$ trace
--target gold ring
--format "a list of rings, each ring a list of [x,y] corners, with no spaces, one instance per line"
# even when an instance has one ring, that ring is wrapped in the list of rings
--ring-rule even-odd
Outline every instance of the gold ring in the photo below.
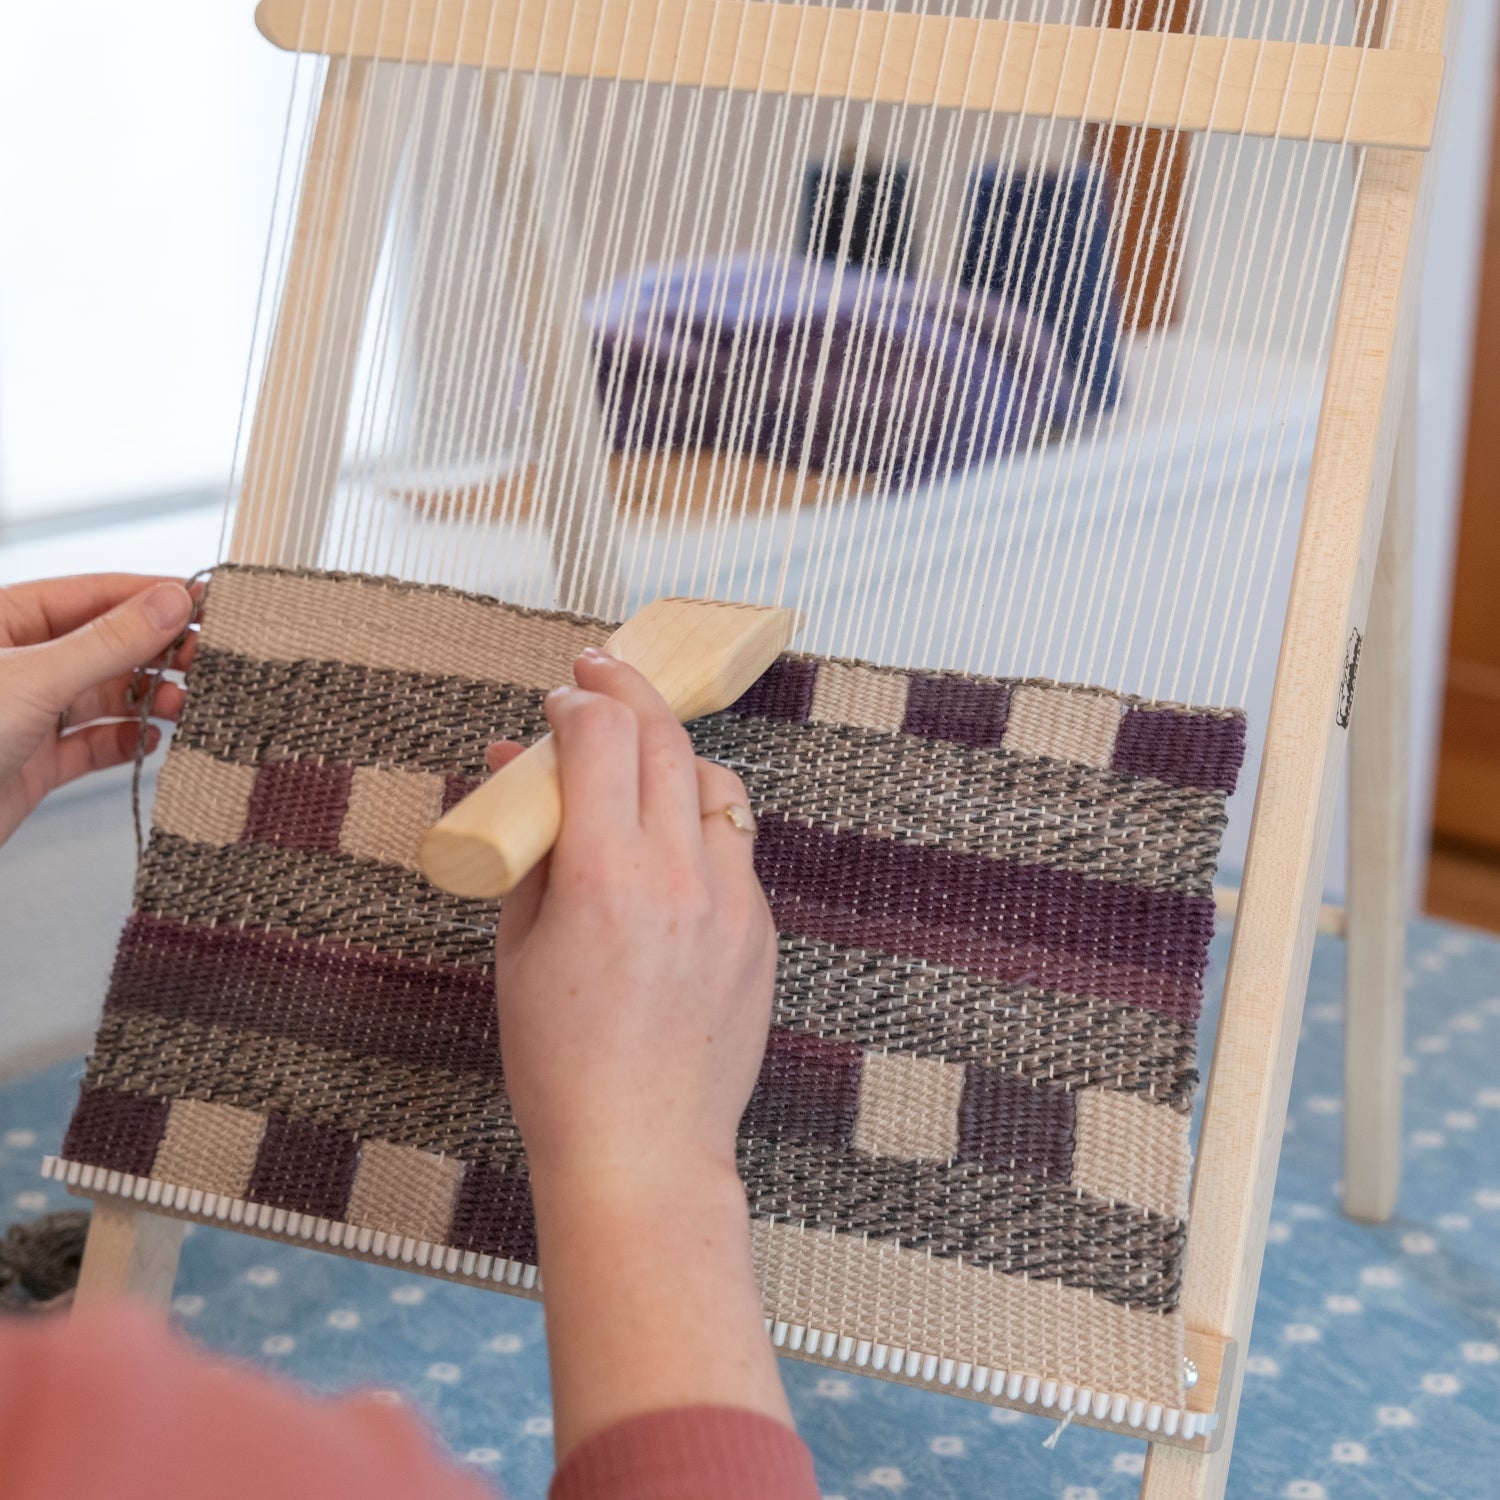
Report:
[[[736,829],[754,836],[758,826],[752,811],[748,806],[738,803],[732,803],[702,814],[703,819],[724,815]]]

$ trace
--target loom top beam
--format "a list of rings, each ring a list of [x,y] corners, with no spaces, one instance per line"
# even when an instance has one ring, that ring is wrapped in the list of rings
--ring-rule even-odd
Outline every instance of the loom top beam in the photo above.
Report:
[[[761,0],[667,0],[641,7],[628,0],[524,0],[506,15],[491,17],[493,7],[450,0],[388,0],[377,8],[351,0],[260,0],[256,24],[269,40],[285,50],[647,82],[993,112],[1425,151],[1432,139],[1444,62],[1434,53],[1105,28],[862,11]]]

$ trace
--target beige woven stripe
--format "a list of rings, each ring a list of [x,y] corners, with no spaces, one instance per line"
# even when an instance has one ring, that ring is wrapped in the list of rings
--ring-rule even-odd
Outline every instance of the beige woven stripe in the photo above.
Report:
[[[1123,707],[1120,698],[1098,693],[1029,685],[1016,687],[1012,697],[1007,726],[1002,742],[1004,749],[1020,753],[1049,756],[1099,768],[1108,768],[1112,760]]]
[[[340,849],[346,854],[417,870],[419,842],[441,814],[444,781],[438,775],[359,767],[353,771],[348,806],[340,833]]]
[[[260,1112],[192,1099],[177,1099],[171,1105],[166,1129],[153,1166],[153,1178],[179,1186],[242,1198],[247,1192],[265,1125],[265,1116]]]
[[[852,1145],[870,1154],[910,1161],[923,1160],[950,1161],[958,1146],[958,1113],[965,1069],[939,1060],[908,1055],[867,1053],[861,1071],[859,1105]]]
[[[227,763],[201,750],[175,746],[161,768],[152,815],[153,828],[205,844],[221,846],[237,842],[243,832],[256,773],[254,767]]]
[[[357,1226],[396,1233],[438,1244],[445,1244],[450,1230],[453,1208],[462,1175],[462,1164],[455,1159],[378,1141],[364,1141],[347,1212],[347,1221]]]
[[[585,646],[603,644],[610,628],[474,600],[453,593],[350,578],[314,577],[228,568],[217,571],[211,583],[202,636],[203,645],[256,658],[286,661],[314,659],[385,669],[452,674],[474,679],[546,690],[572,679],[572,661]]]
[[[1191,1160],[1189,1142],[1190,1116],[1140,1096],[1089,1087],[1077,1093],[1077,1116],[1072,1185],[1103,1198],[1132,1204],[1159,1214],[1185,1220]]]
[[[811,722],[839,724],[878,731],[897,732],[904,722],[910,681],[904,674],[836,662],[824,662],[819,665],[812,696],[809,717]]]
[[[1056,1282],[1031,1281],[875,1241],[800,1229],[785,1222],[753,1220],[752,1246],[767,1313],[779,1320],[986,1367],[1028,1374],[1176,1406],[1184,1400],[1180,1379],[1184,1329],[1180,1316],[1128,1310]]]

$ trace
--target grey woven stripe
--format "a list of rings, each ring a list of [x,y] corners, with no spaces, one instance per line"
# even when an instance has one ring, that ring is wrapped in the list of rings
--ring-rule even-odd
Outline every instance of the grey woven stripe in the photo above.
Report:
[[[176,742],[248,766],[268,760],[319,759],[347,765],[381,765],[478,776],[484,774],[484,749],[498,738],[531,739],[546,730],[542,691],[449,676],[377,669],[334,662],[271,662],[203,648],[194,657],[194,692],[183,712]]]
[[[1095,1086],[1148,1095],[1179,1110],[1190,1109],[1197,1078],[1194,1028],[1143,1008],[1110,1004],[1102,999],[1025,987],[1006,988],[924,960],[896,958],[864,950],[851,950],[815,940],[782,936],[776,1026],[873,1049],[930,1056],[954,1063],[983,1063],[1038,1081],[1075,1088]]]
[[[492,1076],[445,1070],[439,1073],[378,1058],[358,1057],[316,1045],[139,1012],[124,1014],[105,1012],[86,1077],[89,1086],[174,1098],[194,1098],[264,1113],[274,1109],[301,1120],[396,1144],[504,1165],[519,1164],[524,1154],[505,1097]]]
[[[776,1026],[872,1048],[996,1066],[1030,1079],[1076,1088],[1095,1086],[1148,1095],[1179,1110],[1189,1108],[1197,1079],[1192,1028],[1147,1010],[1027,987],[1006,988],[933,963],[783,935],[780,945]],[[137,908],[203,924],[264,926],[307,938],[372,947],[393,946],[413,958],[487,968],[492,958],[494,907],[440,893],[416,873],[348,857],[259,844],[209,846],[158,832],[153,836],[137,880]]]
[[[754,1215],[788,1220],[800,1227],[892,1240],[904,1247],[1005,1272],[1080,1287],[1121,1306],[1163,1312],[1178,1305],[1185,1224],[1126,1205],[1113,1204],[1064,1185],[1008,1176],[966,1163],[908,1162],[849,1153],[840,1148],[758,1140],[740,1141],[739,1164]]]
[[[725,715],[701,721],[692,728],[697,753],[729,765],[741,775],[756,810],[847,831],[1121,881],[1142,888],[1202,895],[1211,892],[1216,858],[1226,819],[1222,795],[1178,788],[1060,761],[840,725],[798,724]],[[840,770],[837,821],[829,823],[829,767]]]
[[[274,845],[250,843],[217,847],[158,832],[153,835],[136,881],[136,909],[188,921],[224,925],[245,924],[324,941],[345,942],[402,953],[411,958],[485,967],[492,963],[496,907],[490,902],[471,901],[445,894],[414,872],[341,854],[324,854]]]

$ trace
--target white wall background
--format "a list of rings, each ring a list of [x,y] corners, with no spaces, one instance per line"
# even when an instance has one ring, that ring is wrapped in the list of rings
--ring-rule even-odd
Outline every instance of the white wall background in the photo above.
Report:
[[[291,67],[253,28],[251,0],[155,0],[143,7],[113,0],[6,5],[0,45],[0,385],[0,520],[13,520],[143,494],[159,494],[224,483],[229,468]]]

